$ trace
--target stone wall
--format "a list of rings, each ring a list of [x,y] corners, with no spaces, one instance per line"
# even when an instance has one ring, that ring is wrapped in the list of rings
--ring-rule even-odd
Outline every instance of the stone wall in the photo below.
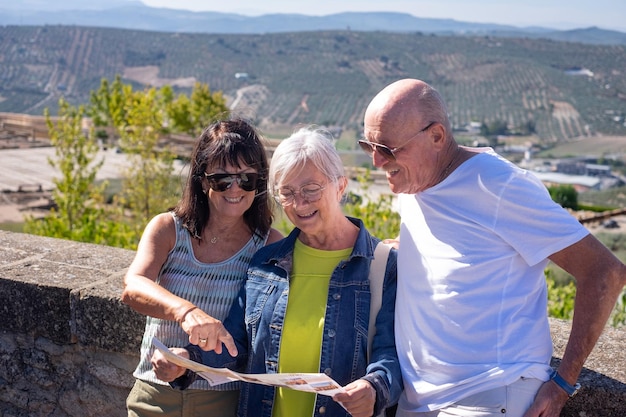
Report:
[[[74,416],[126,416],[125,399],[133,383],[132,372],[137,363],[144,318],[120,302],[123,275],[135,252],[109,247],[0,231],[0,416],[53,416],[57,417]]]
[[[0,417],[31,416],[79,417],[99,416],[116,417],[126,416],[125,399],[133,383],[132,372],[137,362],[144,318],[119,302],[123,275],[134,255],[132,251],[75,242],[0,231]],[[586,364],[580,380],[584,387],[578,396],[568,402],[562,417],[626,417],[626,331],[607,328]],[[569,330],[569,322],[552,320],[551,325],[555,350],[553,362],[557,364],[563,352]]]

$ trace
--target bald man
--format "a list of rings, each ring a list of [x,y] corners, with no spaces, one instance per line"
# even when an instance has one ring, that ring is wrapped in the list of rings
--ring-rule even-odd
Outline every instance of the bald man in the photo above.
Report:
[[[565,403],[578,389],[577,379],[584,363],[599,337],[626,282],[626,267],[572,216],[552,200],[545,187],[536,177],[499,156],[490,148],[471,148],[458,145],[454,139],[445,103],[439,93],[424,81],[404,78],[387,86],[370,103],[365,114],[364,139],[358,143],[372,158],[374,166],[385,171],[390,188],[398,197],[402,221],[399,239],[398,282],[395,324],[396,343],[402,368],[405,390],[400,400],[397,416],[456,416],[557,417]],[[550,368],[552,345],[547,314],[547,294],[544,271],[549,259],[574,276],[577,286],[574,317],[569,341],[558,369]]]

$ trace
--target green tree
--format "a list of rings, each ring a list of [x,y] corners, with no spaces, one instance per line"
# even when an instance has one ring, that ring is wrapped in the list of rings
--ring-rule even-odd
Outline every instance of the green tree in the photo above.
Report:
[[[128,218],[138,238],[144,226],[153,216],[170,208],[175,204],[179,197],[179,190],[175,186],[173,177],[174,155],[165,143],[160,143],[163,115],[158,106],[160,98],[157,90],[153,88],[143,91],[132,91],[131,86],[124,86],[124,92],[126,117],[116,126],[120,136],[119,147],[128,157],[129,165],[123,170],[122,193],[116,198],[118,202],[127,209]]]
[[[489,146],[494,147],[498,146],[498,136],[505,135],[509,133],[508,126],[506,122],[501,120],[496,120],[491,123],[487,124],[483,122],[480,129],[481,135],[487,138],[489,142]]]
[[[117,143],[121,151],[128,156],[129,164],[122,172],[122,190],[114,199],[113,204],[124,209],[125,217],[119,220],[129,223],[138,239],[147,221],[155,215],[172,207],[178,199],[180,192],[172,176],[174,156],[165,140],[167,132],[174,132],[198,135],[218,114],[226,112],[227,108],[221,93],[211,93],[206,84],[196,83],[190,98],[183,93],[176,96],[171,86],[165,86],[161,89],[151,88],[141,91],[134,91],[131,84],[123,84],[118,74],[112,84],[103,79],[99,89],[91,95],[91,113],[95,125],[105,126],[114,131],[119,139]]]
[[[87,113],[91,118],[93,123],[97,130],[96,135],[106,142],[109,139],[114,127],[120,125],[126,117],[124,103],[124,86],[118,74],[110,85],[106,78],[102,80],[99,89],[90,93],[90,102],[87,108]]]
[[[548,190],[552,199],[563,207],[568,208],[575,210],[579,209],[578,208],[578,194],[574,187],[570,185],[557,185],[548,187]]]
[[[129,237],[122,225],[107,223],[107,215],[104,203],[104,190],[107,184],[96,185],[96,176],[104,160],[97,160],[98,145],[91,130],[84,132],[83,127],[84,107],[73,107],[62,98],[59,101],[59,119],[56,124],[52,121],[47,108],[45,114],[51,143],[54,147],[56,159],[49,158],[48,163],[60,172],[61,177],[52,179],[55,185],[52,196],[56,206],[42,219],[27,217],[24,228],[25,232],[40,235],[86,242],[100,243],[115,246],[125,246]]]
[[[549,268],[543,271],[546,277],[548,296],[548,315],[551,317],[570,320],[573,316],[576,287],[573,280],[563,284],[557,284],[552,272]]]
[[[54,197],[59,209],[53,210],[45,221],[31,220],[26,227],[30,232],[44,235],[132,248],[138,240],[145,225],[153,216],[174,206],[182,189],[173,176],[174,156],[165,140],[168,131],[197,135],[214,119],[228,110],[221,92],[212,93],[206,84],[196,83],[190,98],[183,94],[176,96],[171,86],[134,91],[132,85],[123,83],[118,74],[112,83],[103,78],[99,89],[91,93],[89,107],[74,109],[63,101],[59,104],[61,121],[56,127],[49,123],[50,137],[56,149],[58,160],[54,162],[63,174],[63,179],[57,182]],[[94,159],[98,149],[98,139],[108,142],[111,138],[128,157],[129,165],[123,170],[122,190],[113,197],[112,205],[104,204],[104,191],[106,184],[96,185],[95,176],[103,161],[95,164]],[[89,115],[97,133],[84,134],[81,130],[82,117]]]
[[[158,90],[154,111],[161,113],[163,124],[159,129],[163,132],[183,133],[193,136],[198,136],[202,130],[218,117],[226,115],[229,110],[226,104],[226,100],[221,92],[211,92],[208,84],[196,82],[189,96],[183,93],[176,95],[174,89],[168,84]],[[129,112],[127,96],[133,92],[132,85],[123,83],[119,74],[111,84],[107,79],[102,79],[99,89],[91,92],[88,112],[95,126],[102,130],[121,127],[126,125]]]
[[[198,136],[203,130],[207,126],[219,116],[227,115],[228,109],[225,99],[221,92],[212,93],[208,85],[197,82],[194,86],[190,97],[181,94],[175,98],[173,96],[173,91],[164,88],[162,95],[169,123],[172,131],[185,133],[192,136]]]
[[[370,171],[366,170],[364,174],[358,177],[359,184],[364,193],[364,196],[358,196],[351,193],[347,195],[344,207],[344,213],[349,216],[358,218],[362,220],[365,226],[371,234],[381,239],[391,238],[395,238],[399,235],[400,227],[400,216],[393,208],[394,197],[389,194],[381,194],[376,198],[372,197],[368,185],[370,181]]]
[[[526,120],[520,127],[520,133],[524,135],[528,135],[535,134],[536,132],[536,124],[534,120]]]
[[[488,123],[483,122],[481,126],[480,131],[483,136],[491,136],[504,135],[508,133],[508,127],[506,122],[501,120],[496,120],[491,123],[487,124]]]

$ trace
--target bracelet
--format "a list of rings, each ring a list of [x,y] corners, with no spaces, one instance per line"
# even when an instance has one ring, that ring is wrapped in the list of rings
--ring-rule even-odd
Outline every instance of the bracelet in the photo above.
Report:
[[[556,369],[553,369],[552,374],[551,372],[550,379],[553,381],[562,389],[567,393],[570,398],[574,396],[582,386],[578,383],[572,386],[559,375]]]
[[[180,325],[185,319],[187,314],[194,310],[198,308],[197,306],[193,305],[192,307],[185,311],[178,322]]]

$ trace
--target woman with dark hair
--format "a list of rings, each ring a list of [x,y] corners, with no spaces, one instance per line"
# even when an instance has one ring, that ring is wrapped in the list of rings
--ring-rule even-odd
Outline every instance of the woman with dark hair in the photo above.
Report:
[[[150,361],[153,351],[151,340],[155,337],[173,347],[191,343],[204,350],[220,350],[224,338],[230,338],[221,325],[246,277],[246,269],[253,254],[264,245],[278,240],[283,236],[271,227],[272,219],[271,201],[267,193],[268,159],[260,137],[253,127],[241,118],[216,121],[202,133],[191,155],[190,170],[182,198],[172,212],[160,213],[149,222],[139,243],[136,255],[124,279],[123,302],[147,317],[141,348],[140,361],[134,373],[136,381],[127,399],[128,416],[235,416],[239,393],[238,385],[229,384],[211,388],[205,380],[199,379],[186,391],[174,389],[154,375]]]

